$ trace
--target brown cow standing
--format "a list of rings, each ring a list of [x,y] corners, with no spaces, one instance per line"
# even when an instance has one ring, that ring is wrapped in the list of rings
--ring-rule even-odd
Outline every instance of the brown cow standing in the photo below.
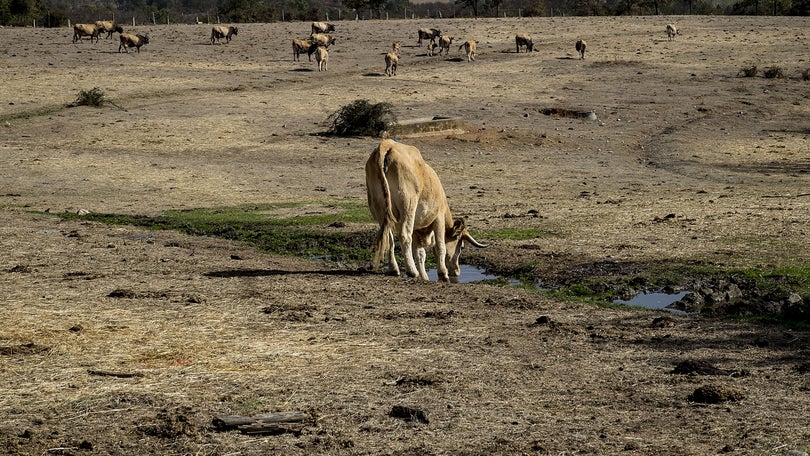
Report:
[[[521,46],[525,46],[527,54],[528,53],[533,51],[533,41],[531,35],[522,33],[515,36],[516,48],[516,52],[520,53]]]
[[[75,24],[74,27],[73,43],[80,41],[83,36],[89,36],[92,44],[95,37],[95,42],[97,43],[99,39],[99,35],[101,31],[100,27],[94,24]]]
[[[386,68],[385,72],[388,77],[396,75],[398,63],[399,58],[395,52],[388,52],[385,57]]]
[[[582,61],[583,59],[584,61],[587,44],[585,40],[580,39],[576,41],[575,47],[579,54]]]
[[[464,49],[467,57],[468,62],[476,61],[475,60],[477,49],[477,42],[474,40],[466,40],[459,48],[459,50]]]
[[[426,249],[432,246],[437,260],[438,280],[447,281],[460,275],[459,258],[465,241],[479,248],[487,247],[477,241],[469,234],[463,219],[453,219],[444,190],[436,172],[426,163],[417,148],[384,138],[367,160],[365,167],[368,203],[371,214],[380,226],[375,241],[374,270],[378,270],[384,257],[388,255],[390,272],[399,276],[399,269],[394,254],[394,235],[398,236],[405,259],[406,272],[410,276],[429,280],[425,269]],[[450,256],[449,271],[446,256]]]

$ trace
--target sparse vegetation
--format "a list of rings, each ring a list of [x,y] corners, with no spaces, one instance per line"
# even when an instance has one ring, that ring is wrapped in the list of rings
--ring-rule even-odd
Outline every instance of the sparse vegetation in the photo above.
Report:
[[[750,66],[744,67],[740,70],[739,75],[739,76],[746,77],[755,77],[757,73],[757,67],[756,65],[752,65]]]
[[[74,103],[75,106],[92,106],[99,107],[103,106],[106,101],[106,94],[100,89],[96,87],[88,91],[82,90],[79,93]]]
[[[330,116],[328,120],[332,124],[327,134],[338,136],[376,136],[396,125],[397,121],[392,105],[386,102],[372,103],[362,98],[344,106]]]
[[[778,66],[771,66],[763,71],[764,77],[770,79],[780,79],[784,77],[784,72],[782,68]]]

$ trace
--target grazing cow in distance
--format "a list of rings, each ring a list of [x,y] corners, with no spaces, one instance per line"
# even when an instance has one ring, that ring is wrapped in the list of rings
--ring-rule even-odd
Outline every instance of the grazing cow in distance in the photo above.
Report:
[[[333,24],[324,22],[313,22],[311,25],[311,34],[322,33],[327,33],[335,31],[335,27]]]
[[[397,68],[398,64],[398,55],[393,51],[386,54],[385,57],[386,68],[385,72],[388,77],[396,75]]]
[[[124,31],[121,25],[114,21],[96,21],[94,24],[100,28],[100,32],[106,32],[107,34],[106,38],[108,39],[112,37],[113,33],[118,32],[120,35]]]
[[[431,28],[422,28],[418,30],[418,46],[421,47],[424,39],[428,39],[430,43],[435,43],[435,40],[441,35],[441,31],[439,29]]]
[[[459,48],[459,50],[464,49],[467,57],[468,62],[476,61],[475,60],[477,48],[477,42],[474,40],[466,40]]]
[[[675,36],[680,34],[680,32],[677,28],[677,27],[672,24],[667,24],[666,27],[666,31],[669,41],[675,39]]]
[[[516,52],[520,53],[521,46],[526,47],[526,53],[533,52],[533,41],[531,35],[522,33],[515,36],[516,48]]]
[[[317,33],[318,34],[312,34],[309,39],[313,44],[317,46],[321,46],[327,48],[331,45],[336,43],[336,39],[330,35]]]
[[[575,47],[578,52],[580,56],[580,60],[584,60],[587,44],[585,40],[580,39],[576,41]]]
[[[444,49],[446,55],[448,55],[450,47],[454,38],[454,36],[441,35],[438,41],[439,50],[438,54],[440,55]]]
[[[220,39],[225,38],[226,44],[230,42],[233,36],[238,35],[238,26],[214,26],[212,29],[210,41],[212,45],[216,42],[219,42]]]
[[[308,59],[311,63],[311,57],[317,47],[311,40],[305,40],[293,39],[292,43],[293,55],[294,61],[300,61],[300,53],[307,53]]]
[[[315,55],[316,61],[318,67],[318,71],[327,71],[328,63],[328,52],[325,47],[317,46],[315,51]]]
[[[396,142],[390,139],[383,139],[368,158],[365,168],[368,201],[370,212],[380,226],[375,240],[374,269],[378,270],[385,256],[388,255],[389,269],[392,274],[399,275],[400,271],[394,253],[394,236],[398,237],[405,262],[406,273],[411,277],[419,277],[429,281],[425,267],[427,248],[432,247],[436,258],[439,281],[447,281],[460,275],[459,259],[465,241],[479,248],[487,247],[470,236],[463,219],[453,219],[445,192],[437,174],[424,160],[419,150],[415,147]]]
[[[81,41],[82,36],[89,36],[92,44],[95,37],[96,42],[98,42],[101,29],[97,25],[93,24],[75,24],[74,27],[73,41],[74,45],[77,41]]]
[[[119,48],[118,52],[120,53],[122,49],[128,53],[128,48],[135,47],[138,53],[140,52],[140,47],[144,45],[149,44],[149,39],[148,35],[135,34],[137,35],[124,33],[119,35],[120,41]]]

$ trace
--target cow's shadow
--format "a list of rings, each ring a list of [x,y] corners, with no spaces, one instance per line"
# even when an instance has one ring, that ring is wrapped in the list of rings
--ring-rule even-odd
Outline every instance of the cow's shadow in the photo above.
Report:
[[[383,73],[373,72],[366,72],[368,73],[363,73],[362,76],[367,77],[378,77],[387,76]]]
[[[315,70],[311,68],[294,68],[296,69],[292,69],[289,71],[296,72],[314,72]]]
[[[247,277],[263,277],[293,275],[314,275],[337,276],[355,277],[376,274],[365,269],[347,270],[295,270],[295,271],[275,269],[228,269],[230,270],[214,271],[207,272],[202,275],[207,277],[222,278]]]

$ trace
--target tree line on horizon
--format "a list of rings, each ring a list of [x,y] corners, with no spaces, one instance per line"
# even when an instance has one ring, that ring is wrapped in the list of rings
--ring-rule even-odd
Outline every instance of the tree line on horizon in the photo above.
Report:
[[[72,23],[117,20],[122,23],[155,24],[188,23],[254,23],[288,21],[333,21],[363,19],[478,17],[596,16],[649,15],[783,15],[810,16],[810,0],[454,0],[414,4],[407,0],[0,0],[0,26],[62,27]]]

